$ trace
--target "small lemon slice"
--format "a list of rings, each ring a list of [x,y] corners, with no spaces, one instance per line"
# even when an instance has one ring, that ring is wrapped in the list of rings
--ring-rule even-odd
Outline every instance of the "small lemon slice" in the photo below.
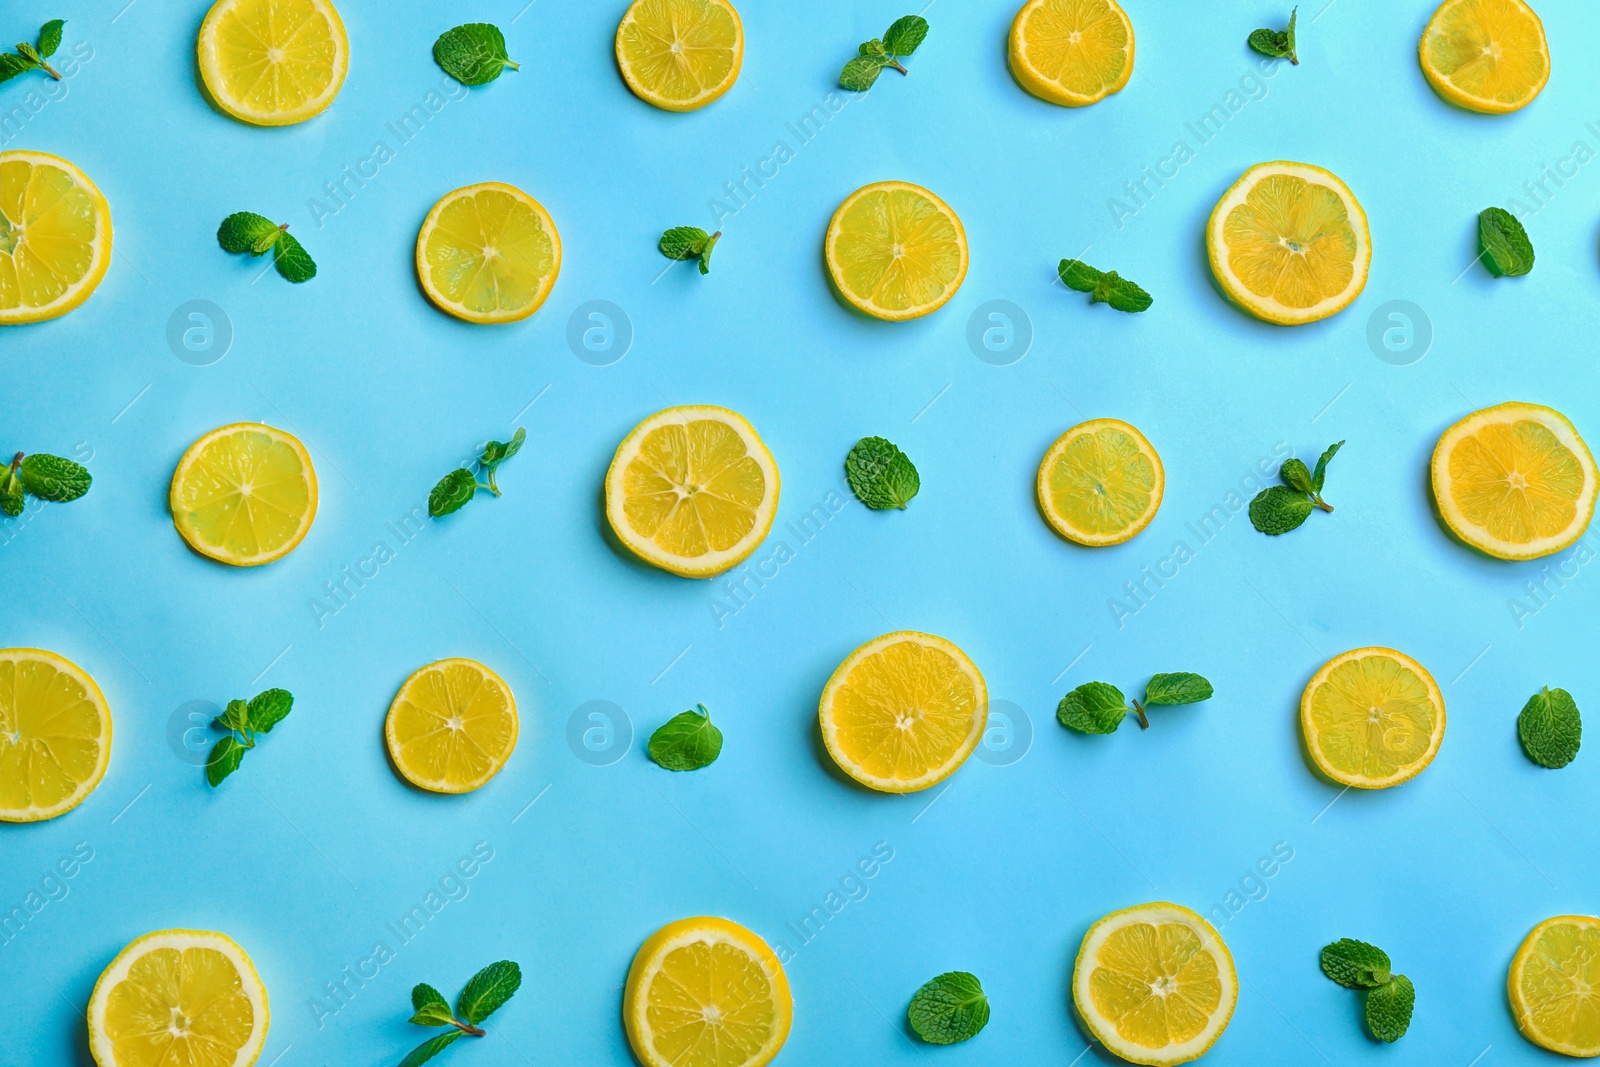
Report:
[[[440,310],[473,323],[495,324],[519,321],[532,315],[547,299],[559,274],[563,246],[553,221],[541,203],[509,184],[490,182],[459,188],[441,198],[430,211],[419,232],[415,256],[419,280],[427,296]]]
[[[467,658],[453,658],[432,663],[415,671],[404,683],[391,704],[385,723],[385,739],[392,761],[401,775],[418,788],[441,793],[465,793],[483,786],[503,768],[517,744],[519,724],[515,700],[509,685],[487,666]]]
[[[739,78],[745,40],[740,16],[728,0],[635,0],[619,24],[615,41],[615,53],[619,69],[629,89],[642,100],[665,110],[684,112],[702,108],[724,95]]]
[[[336,8],[326,0],[218,0],[202,22],[197,45],[200,73],[213,100],[228,114],[245,122],[269,127],[299,123],[324,111],[338,95],[348,68],[349,42]]]
[[[1085,546],[1100,547],[1124,543],[1147,527],[1159,509],[1164,493],[1164,468],[1153,446],[1136,428],[1118,419],[1095,419],[1073,426],[1052,445],[1041,462],[1036,483],[1037,501],[1046,520],[1061,536]]]
[[[108,766],[112,739],[112,718],[106,699],[92,678],[75,664],[52,652],[28,648],[0,649],[0,821],[29,822],[54,818],[78,806],[99,784]]]
[[[1431,467],[1433,491],[1440,513],[1449,529],[1469,544],[1499,559],[1526,560],[1558,552],[1581,539],[1594,513],[1600,474],[1585,442],[1567,417],[1550,408],[1529,403],[1509,402],[1475,412],[1445,430],[1434,451]]]
[[[1077,1010],[1092,1034],[1115,1054],[1132,1063],[1161,1067],[1193,1061],[1210,1049],[1228,1025],[1238,999],[1238,982],[1231,954],[1214,928],[1199,914],[1179,905],[1158,901],[1114,912],[1097,921],[1085,936],[1074,966],[1073,995]]]
[[[1432,676],[1415,660],[1390,648],[1370,647],[1348,651],[1328,661],[1311,679],[1302,696],[1300,715],[1302,731],[1310,755],[1320,771],[1338,783],[1364,789],[1388,788],[1413,778],[1431,763],[1440,748],[1446,727],[1445,705],[1440,691]]]
[[[197,553],[234,566],[257,566],[282,558],[301,543],[315,519],[318,497],[317,482],[310,456],[299,440],[285,432],[259,423],[238,423],[219,428],[199,438],[182,456],[173,475],[168,502],[178,532]]]
[[[969,258],[967,238],[959,218],[947,204],[929,190],[907,182],[891,181],[866,185],[849,196],[834,213],[825,237],[825,257],[835,289],[852,305],[870,316],[891,321],[903,321],[927,315],[943,306],[960,287],[967,273]]]
[[[669,923],[645,941],[634,958],[626,980],[623,1009],[626,1032],[635,1055],[645,1067],[761,1067],[775,1058],[788,1037],[792,1020],[792,996],[778,956],[756,933],[726,919],[698,916]]]
[[[1116,0],[1028,0],[1016,15],[1011,26],[1008,49],[1011,72],[1024,89],[1043,100],[1070,107],[1090,105],[1125,87],[1134,67],[1135,37],[1131,22]]]
[[[222,933],[175,929],[150,933],[127,945],[104,971],[95,985],[87,1013],[90,1048],[98,1067],[247,1067],[257,1061],[267,1036],[270,1017],[267,992],[249,957],[240,946]]]
[[[1543,26],[1537,14],[1523,0],[1444,0],[1430,20],[1419,43],[1420,64],[1429,83],[1447,101],[1469,110],[1494,114],[1507,113],[1525,107],[1542,91],[1550,76],[1551,61]]]
[[[1600,917],[1570,915],[1551,918],[1537,925],[1520,945],[1508,972],[1508,993],[1516,1025],[1526,1039],[1542,1048],[1573,1057],[1586,1058],[1600,1056]]]
[[[102,281],[112,257],[113,226],[108,204],[94,183],[71,162],[47,153],[28,151],[0,151],[0,325],[35,323],[61,316],[83,304]]]

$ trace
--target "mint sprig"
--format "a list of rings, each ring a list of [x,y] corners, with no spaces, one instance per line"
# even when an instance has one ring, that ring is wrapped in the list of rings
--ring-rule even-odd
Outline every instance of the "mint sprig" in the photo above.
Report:
[[[219,244],[228,253],[250,253],[254,258],[273,250],[275,267],[284,279],[297,284],[310,280],[318,273],[315,263],[298,240],[288,233],[288,223],[276,224],[266,217],[250,212],[236,212],[224,219],[217,233]]]
[[[1210,699],[1214,693],[1211,683],[1201,675],[1188,672],[1155,674],[1147,684],[1143,701],[1136,699],[1130,703],[1118,688],[1108,683],[1093,681],[1078,686],[1063,697],[1057,707],[1057,719],[1062,726],[1086,734],[1110,734],[1116,731],[1130,712],[1136,715],[1142,729],[1150,728],[1145,709],[1155,706],[1175,706],[1196,703]]]
[[[699,258],[699,270],[702,275],[708,274],[712,251],[722,235],[721,231],[710,234],[698,227],[687,226],[669,228],[662,235],[658,243],[661,253],[671,259],[680,260]]]
[[[1076,291],[1090,293],[1092,303],[1106,303],[1116,310],[1128,313],[1141,313],[1153,305],[1153,298],[1140,286],[1128,279],[1122,277],[1115,271],[1103,272],[1077,259],[1062,259],[1058,266],[1058,276],[1065,286]]]
[[[413,988],[411,996],[414,1013],[408,1021],[416,1025],[433,1027],[450,1026],[456,1028],[429,1039],[406,1056],[399,1067],[417,1067],[463,1036],[483,1037],[487,1032],[479,1025],[509,1000],[520,987],[521,971],[515,962],[503,960],[485,967],[472,977],[459,995],[453,1013],[445,997],[429,984],[420,983]]]
[[[472,469],[459,468],[450,472],[441,479],[429,493],[429,514],[436,518],[453,513],[470,501],[480,489],[489,491],[497,496],[501,495],[496,482],[496,473],[499,465],[519,451],[525,441],[526,433],[520,426],[508,442],[489,441],[473,465],[483,471],[487,483],[479,483]]]
[[[41,70],[59,82],[63,76],[46,61],[60,46],[65,20],[55,19],[44,24],[39,33],[36,44],[17,43],[15,53],[0,53],[0,83],[32,70]]]
[[[493,82],[506,69],[519,70],[519,65],[508,58],[504,35],[495,25],[484,23],[468,23],[450,29],[438,38],[433,47],[433,56],[441,68],[450,76],[464,85],[477,86]]]
[[[881,39],[875,38],[859,45],[857,56],[848,61],[841,72],[839,82],[842,87],[857,92],[864,92],[871,88],[884,68],[891,67],[904,75],[910,73],[900,60],[910,56],[926,37],[929,27],[927,20],[919,15],[907,15],[896,20]]]
[[[52,455],[17,452],[9,465],[0,472],[0,513],[13,518],[24,511],[27,495],[54,502],[69,502],[83,496],[91,486],[92,479],[87,469],[76,462]]]
[[[1529,759],[1542,767],[1557,769],[1567,766],[1577,756],[1581,743],[1582,727],[1580,713],[1571,695],[1564,690],[1545,687],[1530,698],[1518,716],[1517,727],[1522,746]]]
[[[908,1010],[908,1020],[913,1030],[925,1041],[935,1044],[952,1044],[967,1040],[977,1035],[986,1025],[990,1017],[990,1005],[978,979],[969,972],[953,971],[938,975],[920,987],[912,997]]]
[[[1355,939],[1343,938],[1323,947],[1320,958],[1322,970],[1332,980],[1348,988],[1365,991],[1364,1015],[1370,1033],[1376,1040],[1391,1043],[1403,1036],[1408,1028],[1415,1004],[1415,987],[1407,976],[1392,974],[1390,957],[1376,946]]]
[[[684,711],[654,731],[648,743],[648,756],[663,768],[674,771],[689,771],[701,769],[713,763],[719,757],[723,743],[722,731],[711,722],[709,711],[700,703],[697,710]]]
[[[877,510],[904,509],[920,490],[920,476],[909,458],[895,445],[884,438],[875,436],[861,439],[849,452],[845,464],[847,479],[853,493],[868,507]]]
[[[1531,240],[1519,219],[1508,211],[1497,207],[1490,207],[1479,214],[1480,257],[1491,274],[1497,277],[1527,275],[1534,267],[1535,255]]]
[[[214,788],[240,767],[245,752],[256,747],[257,735],[267,733],[292,711],[294,697],[284,689],[274,688],[258,694],[248,701],[237,699],[230,701],[223,713],[214,719],[213,724],[229,731],[228,735],[217,742],[210,753],[206,765],[207,782]]]
[[[1295,40],[1297,11],[1297,7],[1292,10],[1286,31],[1276,31],[1266,28],[1257,29],[1250,34],[1247,42],[1250,48],[1263,55],[1273,58],[1288,58],[1292,64],[1298,65]]]
[[[1251,522],[1258,531],[1274,536],[1289,532],[1303,524],[1316,507],[1331,513],[1334,509],[1321,495],[1329,463],[1345,442],[1341,441],[1329,446],[1319,458],[1313,472],[1299,458],[1290,458],[1281,465],[1279,475],[1284,484],[1263,489],[1252,501],[1249,508]]]

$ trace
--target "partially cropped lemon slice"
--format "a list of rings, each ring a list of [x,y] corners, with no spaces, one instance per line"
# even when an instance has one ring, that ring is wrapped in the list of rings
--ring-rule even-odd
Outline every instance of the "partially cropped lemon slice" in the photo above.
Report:
[[[745,40],[741,20],[733,5],[725,0],[635,0],[623,17],[616,34],[615,54],[623,79],[633,93],[658,108],[681,112],[702,108],[724,95],[739,78]]]
[[[85,302],[103,279],[111,260],[113,231],[109,205],[93,182],[70,161],[45,153],[29,151],[0,151],[0,325],[33,323],[62,316]]]
[[[1475,412],[1446,430],[1435,448],[1431,466],[1433,490],[1442,518],[1451,530],[1469,544],[1503,560],[1527,560],[1560,551],[1581,538],[1593,516],[1600,473],[1585,442],[1567,417],[1550,408],[1529,403],[1509,402]]]
[[[1314,763],[1326,776],[1344,785],[1367,789],[1389,788],[1413,778],[1430,764],[1440,748],[1446,727],[1445,704],[1433,676],[1414,659],[1390,648],[1369,647],[1348,651],[1328,661],[1311,679],[1302,696],[1300,715],[1303,736]]]
[[[1118,419],[1095,419],[1073,426],[1052,445],[1040,465],[1036,486],[1037,501],[1045,518],[1061,536],[1085,546],[1098,547],[1124,543],[1148,526],[1157,513],[1164,494],[1164,468],[1153,446],[1136,428]]]
[[[1134,67],[1135,37],[1131,22],[1116,0],[1028,0],[1014,17],[1009,38],[1009,65],[1019,84],[1029,92],[1046,101],[1072,107],[1090,105],[1125,87]]]
[[[503,183],[489,182],[460,188],[442,197],[430,211],[419,232],[415,256],[419,280],[427,296],[442,311],[472,323],[495,324],[522,320],[533,314],[546,301],[560,272],[562,245],[553,220],[541,204],[517,188]]]
[[[515,700],[509,685],[488,667],[472,659],[454,658],[434,662],[415,671],[403,685],[391,704],[385,724],[385,739],[393,763],[402,776],[419,788],[442,793],[465,793],[483,786],[505,766],[517,744],[519,724]]]
[[[1218,282],[1228,296],[1251,314],[1278,325],[1299,325],[1329,317],[1351,304],[1366,285],[1371,257],[1371,242],[1366,215],[1348,186],[1332,173],[1308,164],[1280,161],[1259,164],[1249,169],[1219,201],[1208,222],[1207,241],[1211,267]]]
[[[197,45],[200,73],[214,101],[228,114],[250,124],[272,126],[299,123],[324,111],[337,95],[348,71],[349,42],[336,8],[326,0],[218,0],[202,23]]]
[[[168,501],[177,530],[194,550],[217,561],[238,566],[258,566],[281,558],[298,546],[310,529],[316,513],[318,497],[316,477],[309,454],[299,440],[285,432],[259,423],[238,423],[216,429],[196,440],[180,459],[172,480]]]
[[[1429,22],[1419,43],[1420,62],[1426,79],[1444,99],[1461,107],[1484,113],[1507,113],[1524,107],[1540,93],[1550,77],[1551,60],[1542,23],[1537,14],[1522,0],[1444,0]]]
[[[968,243],[962,223],[951,208],[931,191],[907,182],[891,181],[868,185],[851,194],[834,213],[825,237],[825,257],[834,286],[851,305],[871,316],[889,321],[902,321],[927,315],[943,306],[961,286],[968,269]]]
[[[1569,915],[1551,918],[1537,925],[1520,945],[1508,972],[1508,993],[1516,1024],[1523,1036],[1540,1047],[1569,1056],[1584,1058],[1600,1056],[1600,917]]]
[[[29,822],[54,818],[78,806],[99,785],[108,765],[112,739],[112,718],[106,699],[92,678],[78,666],[53,652],[28,648],[0,649],[0,821]]]
[[[229,937],[215,932],[175,929],[148,934],[127,945],[104,971],[95,986],[87,1012],[90,1047],[98,1067],[247,1067],[257,1061],[267,1036],[270,1016],[266,989],[245,951]]]
[[[758,935],[730,920],[700,916],[669,923],[645,941],[634,958],[625,985],[623,1012],[626,1032],[635,1055],[645,1067],[762,1067],[778,1055],[790,1031],[793,999],[778,956]]]

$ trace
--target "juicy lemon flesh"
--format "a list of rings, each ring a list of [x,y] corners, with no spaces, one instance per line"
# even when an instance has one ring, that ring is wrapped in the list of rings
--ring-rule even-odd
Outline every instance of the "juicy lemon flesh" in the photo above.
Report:
[[[944,297],[961,278],[963,270],[962,237],[953,219],[925,196],[909,189],[872,190],[858,197],[840,217],[838,235],[831,248],[838,285],[860,301],[889,312],[901,312],[932,304]]]
[[[1534,88],[1543,84],[1549,73],[1549,59],[1542,29],[1523,5],[1506,0],[1467,0],[1447,6],[1425,37],[1424,61],[1430,69],[1461,92],[1476,99],[1514,107],[1526,101]]]
[[[970,737],[979,697],[971,677],[947,651],[912,641],[900,641],[869,654],[855,665],[834,693],[829,712],[835,726],[835,742],[856,768],[877,780],[913,781],[953,759]]]
[[[395,705],[390,725],[397,761],[418,778],[433,783],[468,784],[486,779],[508,759],[516,737],[516,717],[510,694],[504,687],[472,664],[453,663],[429,670],[408,682]]]
[[[78,679],[39,659],[0,659],[0,810],[51,809],[71,797],[83,783],[93,777],[99,765],[104,742],[102,718],[96,701]]]
[[[1310,711],[1318,749],[1331,765],[1347,774],[1375,780],[1387,779],[1420,761],[1430,750],[1439,715],[1427,683],[1404,664],[1385,656],[1365,656],[1337,665],[1313,694]]]
[[[297,535],[312,504],[312,490],[300,455],[287,443],[259,430],[243,430],[217,438],[201,451],[180,478],[176,502],[186,529],[203,543],[236,558],[254,558],[282,548]]]
[[[70,173],[48,164],[16,159],[0,161],[0,309],[36,308],[48,306],[61,298],[91,271],[102,226],[108,224],[97,195],[77,182]]]
[[[505,191],[490,189],[459,197],[442,207],[425,245],[425,263],[431,287],[446,299],[479,315],[517,312],[544,298],[547,281],[556,265],[556,244],[541,214],[524,201]]]
[[[1571,527],[1577,516],[1577,503],[1588,481],[1583,464],[1548,427],[1534,420],[1520,420],[1510,423],[1490,423],[1454,445],[1447,460],[1450,481],[1448,491],[1455,506],[1468,520],[1500,542],[1525,544],[1561,533]]]
[[[1148,510],[1156,485],[1155,466],[1136,441],[1119,430],[1107,428],[1080,435],[1066,444],[1051,466],[1045,483],[1051,511],[1066,518],[1074,528],[1088,534],[1107,536],[1126,529]]]
[[[1517,990],[1528,1026],[1540,1035],[1573,1050],[1600,1051],[1600,928],[1590,924],[1552,923],[1541,932],[1524,959]]]
[[[212,33],[216,57],[215,73],[221,80],[220,92],[231,101],[254,114],[295,111],[326,93],[334,81],[340,45],[335,27],[312,0],[241,0],[220,19]]]
[[[755,1058],[772,1040],[777,1024],[771,980],[758,960],[737,946],[719,942],[695,941],[667,953],[645,991],[646,1013],[654,1050],[661,1059],[681,1067],[737,1067]]]
[[[105,1032],[115,1052],[117,1067],[233,1067],[239,1051],[251,1040],[255,1024],[254,1012],[235,965],[224,953],[212,948],[156,948],[139,957],[109,994],[104,1015]]]
[[[666,102],[687,103],[724,84],[736,68],[740,29],[734,16],[723,6],[704,0],[646,0],[633,6],[619,31],[618,52],[636,82]]]
[[[667,424],[647,432],[623,474],[624,514],[631,529],[675,557],[691,559],[731,549],[749,536],[757,523],[757,512],[769,489],[761,465],[749,454],[745,441],[735,429],[718,420],[692,420],[684,424]]]
[[[1112,932],[1098,950],[1090,977],[1090,992],[1097,1014],[1112,1024],[1123,1039],[1147,1049],[1158,1049],[1192,1040],[1205,1030],[1222,1001],[1223,989],[1217,961],[1194,930],[1180,923],[1153,924],[1138,921]]]
[[[1353,280],[1359,241],[1342,197],[1332,189],[1294,175],[1265,176],[1251,189],[1244,202],[1231,209],[1224,223],[1223,235],[1230,270],[1251,293],[1291,308],[1306,309],[1346,290]]]
[[[1128,63],[1131,40],[1126,22],[1107,0],[1048,0],[1027,17],[1021,31],[1027,65],[1037,74],[1075,96],[1092,97],[1120,81]]]

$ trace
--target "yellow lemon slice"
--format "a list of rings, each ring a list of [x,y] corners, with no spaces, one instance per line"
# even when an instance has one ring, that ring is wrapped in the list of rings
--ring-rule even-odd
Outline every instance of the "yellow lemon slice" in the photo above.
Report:
[[[757,934],[722,917],[695,917],[669,923],[645,941],[634,958],[625,985],[623,1012],[626,1032],[635,1055],[645,1067],[761,1067],[777,1056],[790,1032],[793,1000],[779,958]]]
[[[871,316],[893,322],[925,316],[943,306],[961,286],[968,270],[968,245],[964,228],[953,210],[932,192],[910,183],[893,181],[866,185],[849,196],[834,213],[825,237],[825,256],[834,288],[853,306]]]
[[[988,699],[985,681],[975,664],[959,647],[941,637],[910,631],[899,631],[883,635],[859,647],[840,664],[824,688],[819,705],[820,728],[827,749],[841,769],[862,784],[882,792],[907,793],[928,788],[953,774],[975,749],[987,724]]]
[[[1497,114],[1514,111],[1527,105],[1539,94],[1549,79],[1551,62],[1542,22],[1523,0],[1445,0],[1431,18],[1419,43],[1419,57],[1425,77],[1440,95],[1453,104],[1478,112]]]
[[[238,423],[218,428],[196,440],[179,460],[170,488],[169,505],[178,532],[197,553],[234,566],[258,566],[279,559],[298,546],[310,529],[316,513],[318,497],[316,477],[309,454],[299,440],[285,432],[259,423]]]
[[[53,652],[28,648],[0,649],[0,821],[29,822],[54,818],[78,806],[99,784],[108,766],[112,737],[112,719],[108,704],[94,680],[78,666]]]
[[[1158,901],[1113,912],[1091,926],[1080,947],[1073,972],[1073,996],[1078,1012],[1092,1034],[1115,1054],[1132,1063],[1161,1067],[1193,1061],[1209,1050],[1229,1024],[1238,996],[1238,982],[1231,954],[1214,928],[1203,917],[1180,905]]]
[[[1600,918],[1570,915],[1551,918],[1537,925],[1521,943],[1508,972],[1508,993],[1516,1025],[1524,1037],[1542,1048],[1573,1057],[1600,1057]]]
[[[229,937],[215,932],[177,929],[149,933],[128,945],[103,972],[95,986],[87,1012],[90,1048],[98,1067],[171,1067],[178,1064],[209,1067],[247,1067],[257,1061],[267,1036],[270,1015],[266,989],[245,951]]]
[[[0,325],[25,324],[60,317],[85,302],[104,278],[112,256],[113,225],[108,204],[94,183],[70,161],[46,153],[29,151],[0,151]]]
[[[1072,427],[1052,445],[1040,465],[1036,487],[1037,501],[1046,520],[1061,536],[1085,546],[1098,547],[1123,543],[1145,529],[1154,518],[1164,495],[1164,470],[1158,454],[1146,438],[1132,425],[1117,419],[1094,419]]]
[[[700,109],[724,95],[739,78],[745,40],[740,16],[728,0],[634,0],[619,24],[615,41],[616,60],[625,82],[634,95],[659,108],[680,112]]]
[[[1599,475],[1589,449],[1570,421],[1554,409],[1533,404],[1509,402],[1475,412],[1444,431],[1434,451],[1431,467],[1434,496],[1446,525],[1463,541],[1497,558],[1527,560],[1560,551],[1581,538],[1594,514]]]
[[[1299,325],[1329,317],[1351,304],[1366,284],[1371,257],[1371,240],[1365,213],[1347,186],[1331,172],[1308,164],[1280,161],[1259,164],[1249,169],[1219,201],[1208,222],[1207,241],[1211,266],[1218,283],[1230,298],[1259,319],[1281,325]]]
[[[1122,89],[1127,83],[1134,67],[1135,41],[1134,29],[1124,10],[1113,0],[1028,0],[1016,15],[1011,26],[1008,51],[1011,71],[1023,89],[1044,100],[1069,107],[1086,106]]]
[[[261,126],[279,126],[301,122],[324,111],[339,92],[348,69],[349,42],[336,8],[326,0],[218,0],[202,22],[197,45],[200,72],[208,92],[222,110],[241,121]]]
[[[460,188],[442,197],[430,211],[419,232],[415,256],[419,280],[427,296],[441,311],[473,323],[496,324],[522,320],[533,314],[547,299],[559,274],[562,252],[560,237],[550,216],[541,204],[517,188],[503,183],[489,182]]]
[[[613,531],[626,546],[647,562],[684,577],[712,577],[737,565],[753,553],[771,530],[779,501],[780,479],[776,462],[750,423],[734,411],[710,405],[670,407],[640,422],[619,445],[605,479],[606,514]]]
[[[1441,746],[1446,724],[1445,707],[1441,692],[1431,675],[1414,659],[1390,648],[1370,647],[1348,651],[1328,661],[1312,678],[1302,696],[1300,715],[1302,731],[1310,755],[1319,769],[1335,782],[1362,789],[1388,788],[1413,778],[1431,763]]]
[[[418,788],[441,793],[465,793],[483,786],[503,768],[517,744],[519,724],[515,700],[509,685],[485,665],[463,657],[434,662],[415,671],[405,682],[391,704],[385,723],[385,739],[392,761],[401,775]]]

